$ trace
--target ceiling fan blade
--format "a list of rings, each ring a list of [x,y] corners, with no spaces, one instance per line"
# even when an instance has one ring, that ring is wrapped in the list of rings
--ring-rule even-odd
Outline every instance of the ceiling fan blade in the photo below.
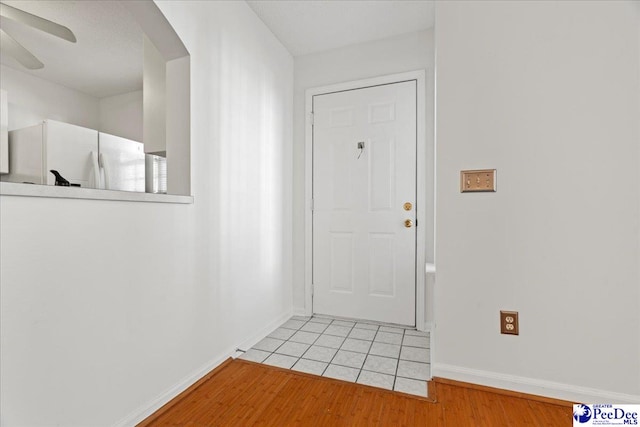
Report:
[[[0,50],[4,53],[6,53],[11,56],[17,61],[25,67],[29,69],[40,69],[44,67],[44,64],[13,38],[8,34],[4,30],[0,29]]]
[[[0,15],[10,19],[32,27],[61,38],[74,43],[76,42],[76,38],[72,31],[68,28],[48,20],[2,3],[0,3]]]

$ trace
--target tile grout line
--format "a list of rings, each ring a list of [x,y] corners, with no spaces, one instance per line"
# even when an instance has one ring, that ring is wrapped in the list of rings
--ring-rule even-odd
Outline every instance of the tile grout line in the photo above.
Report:
[[[319,375],[322,376],[339,350],[339,349],[340,348],[336,349],[336,353],[334,354],[329,362],[320,361],[318,362],[327,363],[327,367],[324,368],[322,373]],[[322,332],[319,336],[314,342],[314,344],[319,340],[321,336],[326,334]],[[327,347],[318,345],[318,347],[333,349],[332,347]],[[334,324],[332,323],[336,320],[334,319],[333,318],[329,325]],[[327,334],[325,335],[331,336],[336,336],[334,335]],[[328,325],[326,329],[325,327],[325,332],[327,330],[329,326]],[[306,359],[309,360],[313,360],[311,359]]]
[[[390,358],[396,360],[396,374],[398,368],[400,353],[402,345],[402,340],[401,338],[400,348],[398,354],[398,356],[394,358]],[[393,391],[395,384],[396,376],[394,373],[393,378],[393,382],[391,390]],[[403,328],[402,333],[403,338],[405,330]],[[373,343],[375,343],[375,337],[372,343],[371,347],[373,347]],[[374,356],[381,357],[385,357],[387,356],[375,355]],[[384,344],[386,343],[381,343]],[[374,372],[376,371],[371,371]]]
[[[393,383],[392,390],[395,390],[395,387],[398,376],[398,372],[400,360],[404,339],[407,330],[403,330],[402,338],[401,340],[396,367],[396,370],[394,375],[394,379]]]
[[[336,350],[336,354],[341,348],[342,344],[343,344],[346,339],[346,337],[335,335],[329,334],[331,333],[322,332],[316,340],[310,345],[313,346],[315,345],[318,347],[325,348],[332,350]],[[323,335],[337,338],[341,338],[343,339],[343,343],[340,344],[340,347],[336,348],[320,345],[316,345],[316,344],[317,342]],[[309,359],[304,359],[323,363],[329,363],[331,362],[326,362],[321,360]],[[304,352],[303,355],[306,354],[311,347]],[[326,325],[328,325],[331,325],[335,319],[330,323]],[[331,360],[332,361],[335,356],[335,353]],[[354,324],[354,326],[350,328],[352,329],[356,326]],[[328,326],[325,329],[325,332],[327,328],[328,330]],[[337,365],[340,366],[344,366],[342,365]],[[302,356],[299,357],[302,358]]]
[[[345,335],[344,340],[336,351],[336,352],[328,363],[326,368],[322,372],[321,376],[324,376],[324,374],[331,364],[331,363],[335,358],[339,351],[351,332],[355,327],[357,323],[353,322],[354,324],[350,329],[346,337]],[[336,366],[340,366],[342,365],[338,365]],[[357,376],[356,379],[357,381]]]
[[[367,352],[365,355],[365,360],[363,364],[363,368],[366,361],[370,354],[371,346],[372,348],[374,341],[375,343],[375,336],[377,336],[377,330],[375,335],[373,339],[372,339],[371,343],[368,347]]]
[[[300,343],[290,340],[296,333],[301,331],[304,332],[308,332],[300,329],[305,326],[311,319],[310,317],[308,320],[304,321],[303,325],[302,325],[297,329],[287,328],[281,325],[277,329],[283,328],[286,329],[290,329],[296,331],[288,339],[284,340],[284,342],[273,350],[270,355],[261,362],[259,363],[266,364],[265,361],[270,357],[275,354],[293,357],[297,356],[293,356],[284,354],[276,353],[277,349],[281,348],[284,345],[289,342],[300,344],[306,344],[304,343]],[[292,365],[289,370],[298,362],[301,357],[300,355]],[[303,321],[298,319],[293,319],[293,317],[286,322],[282,323],[284,324],[291,320],[296,320]]]
[[[327,363],[327,367],[323,371],[321,375],[324,373],[335,357],[343,344],[347,337],[344,337],[330,334],[325,332],[328,327],[333,324],[336,319],[330,319],[332,320],[328,323],[323,332],[320,332],[319,335],[310,346],[302,355],[298,357],[298,360],[294,364],[294,365],[302,359],[303,357],[315,343],[319,340],[321,336],[325,335],[340,338],[344,338],[343,342],[340,347],[337,348],[335,353],[329,362],[320,361],[312,359],[304,359],[307,360],[314,361],[322,363]],[[355,327],[355,323],[356,322],[348,322],[350,323],[354,323],[354,326],[350,327],[348,335]],[[335,348],[318,345],[318,347],[327,348],[333,350]],[[309,322],[313,319],[313,315],[305,324]],[[335,366],[349,367],[350,366],[338,365],[336,364]],[[310,331],[302,331],[302,329],[297,330],[299,331],[306,332],[312,332]],[[316,323],[321,323],[319,322],[313,322]],[[291,341],[295,343],[297,342]],[[305,344],[307,343],[302,343]],[[295,357],[297,356],[292,356]],[[288,368],[291,369],[293,368]]]
[[[290,338],[282,341],[284,342],[281,344],[272,351],[271,354],[264,359],[266,361],[271,355],[276,354],[280,354],[275,352],[285,344],[290,341]],[[293,319],[293,317],[292,317],[277,328],[276,329],[284,328],[285,329],[290,329],[283,326],[283,325],[289,321],[294,320],[300,320],[298,319]],[[290,335],[292,336],[295,335],[296,332],[300,331],[300,328],[307,324],[310,319],[306,321],[300,327],[299,329],[295,330],[294,334]],[[269,338],[268,334],[265,338]],[[271,338],[274,339],[278,339],[276,338]],[[259,362],[264,364],[263,362]]]
[[[310,344],[308,349],[303,352],[301,356],[298,357],[298,360],[288,369],[292,370],[293,366],[295,366],[302,358],[311,348],[323,334],[326,329],[332,324],[334,320],[332,318],[331,321],[327,325],[323,331],[323,332],[319,333],[317,338]],[[312,318],[313,320],[313,314],[309,319],[301,328],[311,321]],[[309,359],[304,359],[307,360],[311,360]]]
[[[361,367],[359,371],[356,379],[356,383],[360,376],[365,364],[367,359],[369,355],[370,350],[380,329],[380,327],[379,325],[370,344],[366,354],[365,353],[365,358]]]
[[[289,339],[284,340],[284,342],[273,351],[272,354],[279,354],[281,353],[276,353],[277,350],[284,345],[289,342],[291,337],[287,338]],[[291,335],[292,337],[296,333],[301,330],[302,327],[308,323],[308,320],[303,323],[298,330]],[[293,319],[293,317],[288,321],[293,320],[300,320],[298,319]],[[271,355],[264,360],[266,361]],[[295,365],[296,361],[292,366]],[[278,329],[282,327],[281,325]],[[286,356],[288,355],[284,354],[282,354]],[[284,328],[287,329],[289,328]],[[296,356],[291,356],[294,357]]]

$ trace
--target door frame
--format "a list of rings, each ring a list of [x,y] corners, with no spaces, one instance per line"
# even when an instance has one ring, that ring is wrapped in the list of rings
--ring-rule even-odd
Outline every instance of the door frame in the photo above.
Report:
[[[306,316],[311,316],[313,312],[312,286],[313,246],[312,211],[313,183],[313,135],[312,118],[313,96],[336,92],[416,80],[416,122],[417,128],[416,139],[416,193],[416,217],[417,221],[416,240],[416,269],[415,273],[416,299],[415,316],[416,328],[423,331],[430,329],[426,317],[426,282],[425,274],[427,229],[432,225],[427,223],[427,210],[434,207],[428,207],[427,186],[427,145],[426,122],[426,70],[422,69],[414,71],[340,83],[321,87],[310,88],[305,91],[305,265],[304,269],[305,277],[305,303],[304,312]]]

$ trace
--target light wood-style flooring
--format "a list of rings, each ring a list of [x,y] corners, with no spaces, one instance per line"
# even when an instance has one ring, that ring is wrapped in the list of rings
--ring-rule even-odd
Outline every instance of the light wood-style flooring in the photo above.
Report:
[[[508,395],[481,387],[472,388],[445,380],[430,382],[430,398],[426,399],[385,390],[296,372],[240,360],[229,360],[195,384],[144,421],[138,426],[363,426],[444,426],[448,427],[507,426],[572,426],[572,410],[568,403],[512,393]]]

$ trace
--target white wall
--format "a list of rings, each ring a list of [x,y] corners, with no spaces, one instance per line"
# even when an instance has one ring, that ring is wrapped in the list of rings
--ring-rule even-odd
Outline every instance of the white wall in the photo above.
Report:
[[[437,124],[436,330],[433,375],[534,392],[562,398],[612,402],[640,401],[640,248],[640,136],[639,125],[640,72],[637,29],[638,21],[633,2],[438,2],[436,6]],[[497,167],[497,194],[459,194],[459,170]],[[520,312],[520,336],[499,335],[499,312],[502,308]]]
[[[7,90],[9,106],[9,130],[30,126],[38,123],[46,119],[52,119],[90,128],[97,129],[99,125],[99,99],[54,83],[27,74],[4,65],[0,65],[0,88]]]
[[[166,84],[167,69],[165,59],[155,45],[145,35],[144,40],[143,94],[143,113],[144,117],[143,129],[145,153],[166,156],[166,129],[167,125]]]
[[[111,425],[118,422],[130,425],[172,397],[172,393],[196,380],[249,338],[255,338],[292,311],[291,266],[291,127],[293,88],[293,59],[244,2],[162,2],[158,3],[191,52],[191,132],[193,205],[182,205],[2,196],[0,204],[1,365],[1,421],[6,426],[65,425]]]
[[[294,246],[294,268],[293,272],[294,294],[294,306],[297,312],[303,312],[305,301],[304,273],[305,241],[304,226],[305,214],[305,90],[310,88],[421,69],[427,69],[427,80],[425,96],[427,100],[427,161],[428,189],[427,200],[433,200],[433,66],[434,62],[433,39],[433,30],[428,30],[376,41],[349,46],[324,52],[295,57],[294,128],[293,163],[293,187],[294,201],[293,224]],[[427,217],[427,226],[423,228],[427,235],[427,260],[433,261],[433,207],[430,207]]]
[[[0,65],[0,86],[8,91],[9,103],[9,130],[30,126],[47,119],[52,119],[98,130],[115,135],[142,142],[142,90],[99,99],[75,90],[27,74],[4,65]]]
[[[142,142],[143,126],[143,95],[142,90],[106,97],[99,100],[99,130],[106,133],[137,141]]]
[[[191,73],[190,64],[190,56],[186,55],[166,62],[166,125],[167,174],[168,178],[167,187],[167,194],[191,195],[191,165],[190,136],[190,77]]]

